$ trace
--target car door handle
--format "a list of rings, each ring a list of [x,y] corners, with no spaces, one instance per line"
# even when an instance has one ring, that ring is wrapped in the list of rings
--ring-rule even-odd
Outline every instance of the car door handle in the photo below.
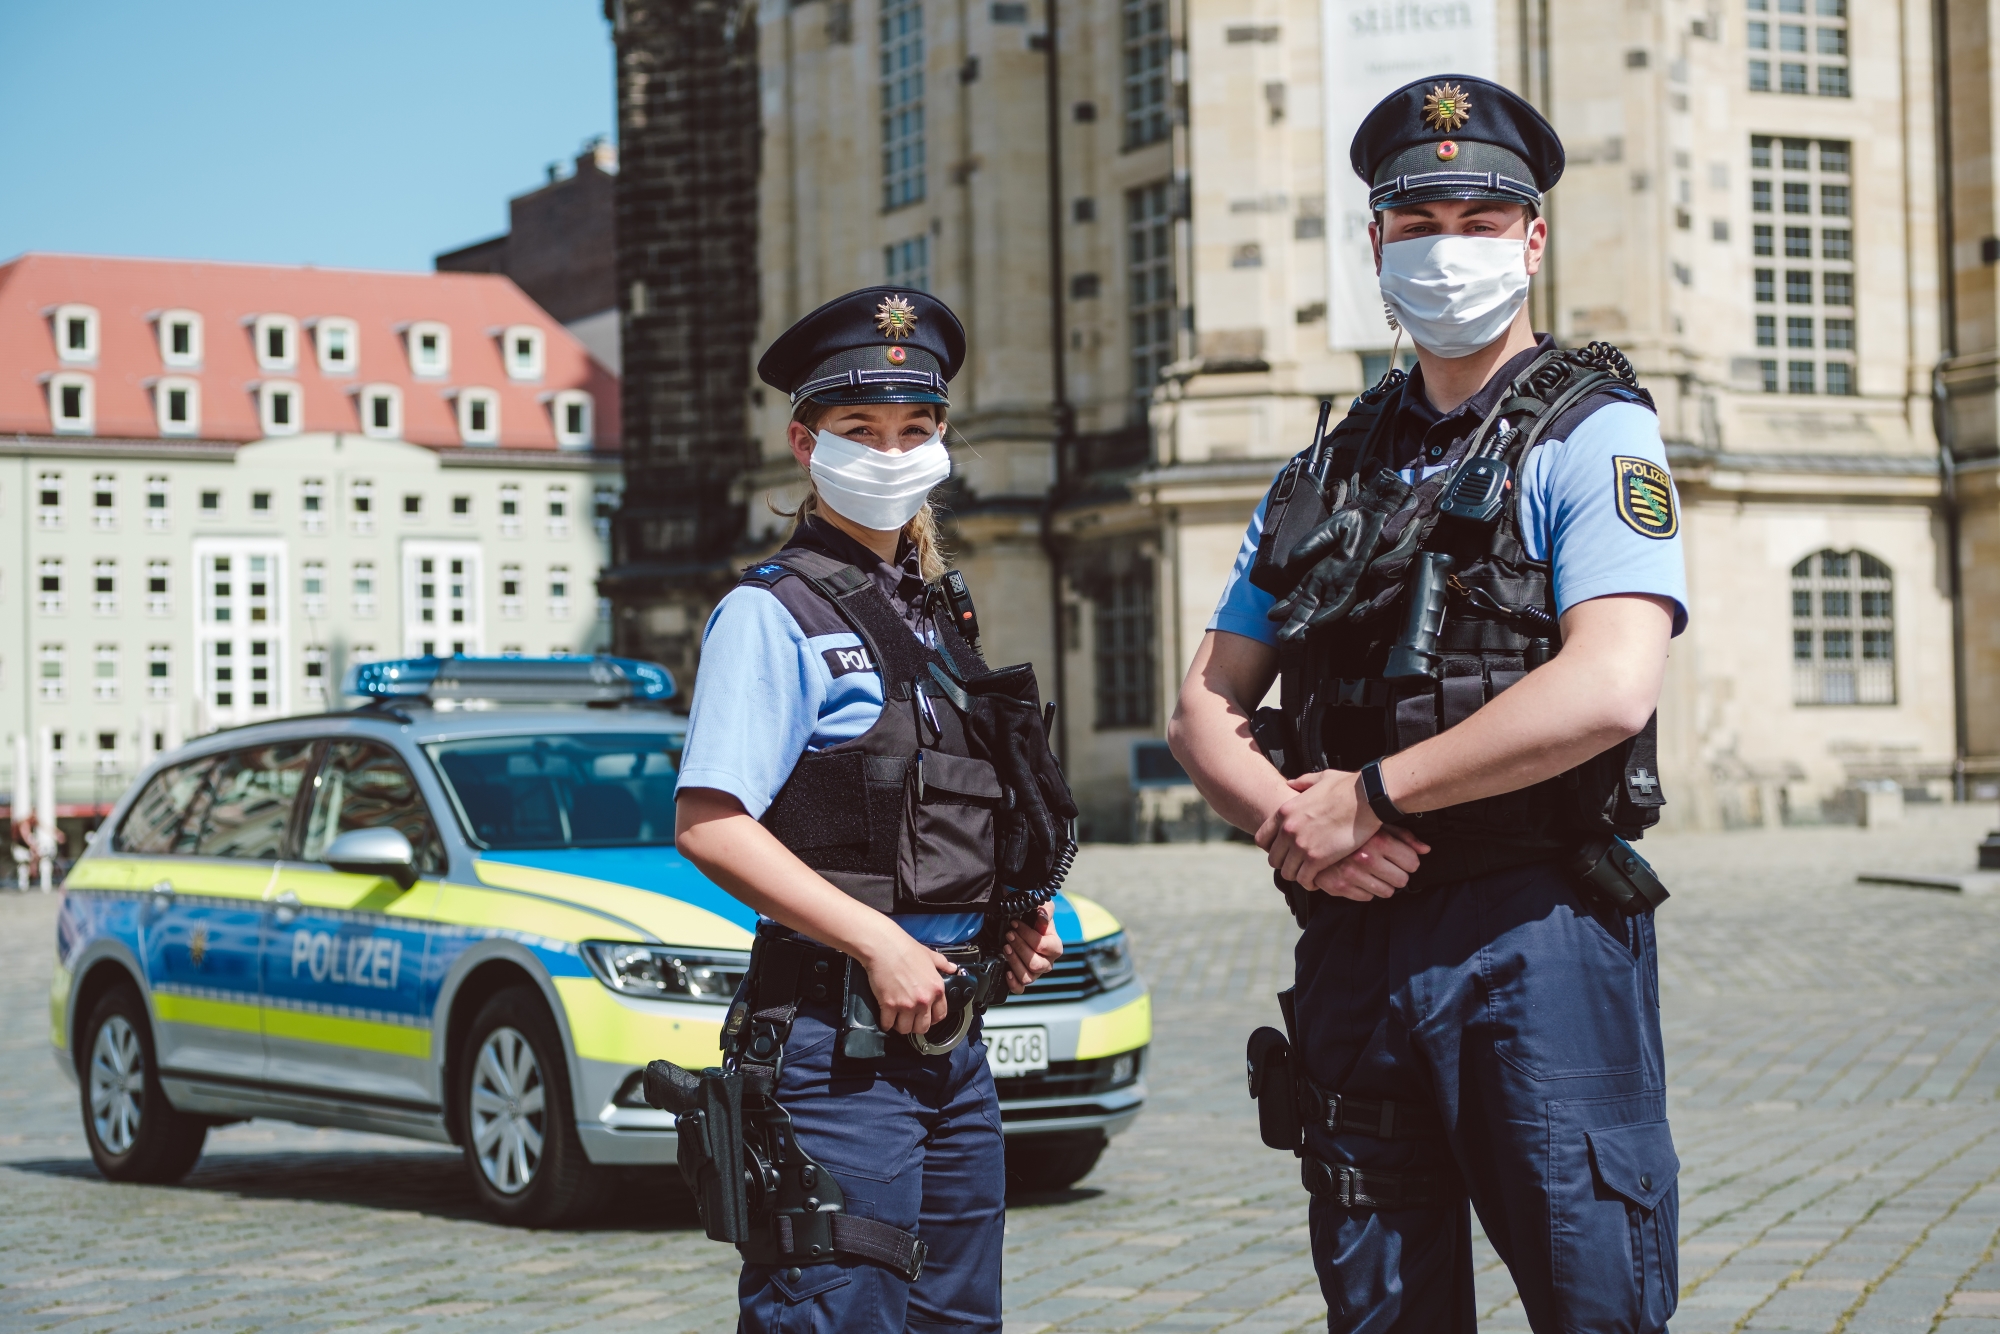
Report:
[[[280,924],[288,925],[295,920],[301,902],[295,892],[287,890],[276,896],[276,917]]]
[[[166,879],[161,879],[151,886],[151,892],[155,897],[155,903],[169,903],[174,899],[175,889],[171,881]]]

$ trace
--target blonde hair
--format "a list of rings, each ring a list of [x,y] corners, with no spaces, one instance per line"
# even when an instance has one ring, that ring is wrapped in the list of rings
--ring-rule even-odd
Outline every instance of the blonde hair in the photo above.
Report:
[[[901,533],[915,546],[921,577],[928,583],[940,578],[947,568],[948,557],[943,547],[937,513],[929,500],[904,526]],[[787,539],[796,534],[807,520],[820,512],[824,505],[807,470],[808,490],[796,509],[788,512],[771,503],[772,511],[793,520]],[[815,432],[834,410],[834,405],[823,404],[807,399],[795,407],[791,420]],[[945,424],[944,410],[940,408],[936,417],[941,428]]]

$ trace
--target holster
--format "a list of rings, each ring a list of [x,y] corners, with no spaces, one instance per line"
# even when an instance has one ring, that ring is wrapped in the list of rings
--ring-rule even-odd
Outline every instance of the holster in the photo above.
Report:
[[[1652,912],[1669,897],[1669,893],[1647,860],[1622,839],[1602,835],[1585,843],[1571,857],[1568,868],[1584,890],[1612,909],[1626,916],[1639,916]]]

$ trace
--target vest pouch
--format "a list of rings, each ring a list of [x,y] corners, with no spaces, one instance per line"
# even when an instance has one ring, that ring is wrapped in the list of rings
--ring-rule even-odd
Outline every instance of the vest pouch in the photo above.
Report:
[[[1072,851],[1068,822],[1076,818],[1078,810],[1048,740],[1048,729],[1032,667],[1025,664],[1001,669],[953,687],[962,696],[967,743],[974,755],[991,763],[1005,795],[1000,818],[1000,873],[1004,884],[1019,891],[1055,887],[1066,873]]]
[[[1003,803],[1004,793],[994,766],[982,760],[920,749],[910,762],[905,791],[905,818],[897,849],[897,910],[938,910],[960,905],[983,907],[995,886],[995,809]]]

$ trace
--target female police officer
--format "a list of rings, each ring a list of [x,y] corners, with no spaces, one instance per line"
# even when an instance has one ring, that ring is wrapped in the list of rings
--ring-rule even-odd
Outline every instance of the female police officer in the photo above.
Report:
[[[1454,1334],[1475,1329],[1468,1198],[1513,1276],[1534,1330],[1662,1331],[1676,1303],[1676,1159],[1668,1130],[1649,895],[1620,900],[1575,858],[1650,823],[1661,797],[1648,746],[1670,638],[1686,621],[1678,516],[1656,417],[1615,349],[1562,350],[1530,331],[1525,298],[1548,239],[1539,203],[1564,166],[1555,131],[1521,98],[1485,80],[1442,74],[1399,88],[1365,118],[1350,151],[1377,213],[1371,227],[1384,299],[1417,346],[1420,369],[1366,394],[1328,443],[1287,469],[1253,519],[1241,556],[1183,686],[1170,738],[1197,785],[1220,814],[1256,838],[1304,911],[1291,1009],[1295,1088],[1300,1122],[1266,1130],[1304,1158],[1314,1255],[1333,1330]],[[1286,706],[1256,732],[1281,737],[1282,775],[1253,742],[1250,714],[1280,672]],[[1278,539],[1306,496],[1327,498],[1330,543]]]
[[[962,684],[951,679],[969,655],[931,582],[944,572],[928,493],[950,472],[943,436],[947,383],[964,359],[964,331],[945,305],[920,292],[873,287],[831,301],[783,334],[760,361],[759,376],[794,402],[788,443],[812,482],[787,546],[720,602],[706,629],[679,787],[678,848],[704,872],[763,916],[748,992],[757,1023],[779,1014],[775,1101],[790,1115],[800,1149],[836,1180],[846,1213],[919,1238],[918,1264],[843,1254],[814,1263],[748,1246],[740,1288],[744,1329],[999,1329],[1004,1160],[996,1092],[981,1046],[968,1041],[947,1050],[947,977],[981,956],[1003,958],[1007,987],[1018,993],[1061,952],[1046,910],[1017,903],[991,925],[994,879],[993,768],[972,757]]]

